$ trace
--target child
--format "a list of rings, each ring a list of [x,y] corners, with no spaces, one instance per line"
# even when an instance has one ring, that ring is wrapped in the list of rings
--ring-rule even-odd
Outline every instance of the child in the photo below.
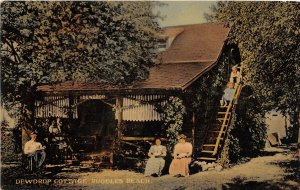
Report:
[[[224,95],[223,95],[221,100],[220,101],[220,105],[223,107],[227,106],[227,104],[230,100],[234,92],[234,83],[230,82],[227,83],[227,87],[224,91]]]

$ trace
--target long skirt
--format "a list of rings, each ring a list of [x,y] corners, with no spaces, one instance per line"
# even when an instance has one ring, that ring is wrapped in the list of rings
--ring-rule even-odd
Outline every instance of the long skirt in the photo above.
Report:
[[[173,159],[170,166],[169,170],[169,174],[172,176],[178,175],[179,174],[183,176],[188,176],[189,174],[189,165],[191,162],[191,158],[183,158],[179,159]]]
[[[153,174],[157,174],[159,177],[161,174],[161,172],[164,167],[165,163],[165,160],[162,158],[149,158],[149,160],[147,162],[145,170],[145,174],[143,175],[147,176],[151,176]]]
[[[38,169],[41,167],[44,162],[46,157],[46,153],[43,151],[37,151],[34,153],[28,154],[28,156],[33,156],[35,164],[35,168]]]

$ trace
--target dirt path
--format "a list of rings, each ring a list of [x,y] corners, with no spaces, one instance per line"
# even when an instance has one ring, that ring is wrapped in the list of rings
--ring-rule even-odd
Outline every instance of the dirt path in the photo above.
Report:
[[[177,178],[166,175],[158,178],[148,177],[144,177],[142,174],[129,171],[120,171],[104,170],[100,172],[72,173],[60,173],[52,177],[52,184],[39,186],[37,189],[59,189],[75,190],[83,189],[94,190],[108,190],[112,189],[119,190],[172,190],[184,190],[219,189],[256,189],[270,189],[274,190],[287,189],[300,189],[299,168],[299,160],[295,159],[290,151],[283,149],[273,148],[266,151],[264,156],[251,159],[250,161],[219,172],[211,171],[202,172],[183,178]],[[26,185],[16,185],[14,189],[34,189],[32,186]]]
[[[269,156],[265,156],[254,158],[245,164],[237,165],[229,169],[226,169],[220,172],[213,171],[201,172],[185,178],[176,178],[166,175],[159,178],[145,177],[141,174],[128,171],[116,171],[106,170],[100,173],[60,174],[61,176],[78,178],[84,180],[85,178],[87,184],[75,185],[84,189],[124,189],[141,190],[139,189],[148,190],[167,190],[176,189],[180,190],[209,189],[276,189],[300,189],[300,185],[299,181],[285,180],[285,177],[290,174],[278,164],[283,163],[287,163],[295,159],[291,153],[286,151],[283,149],[273,149],[266,150]],[[66,188],[71,186],[64,184]]]

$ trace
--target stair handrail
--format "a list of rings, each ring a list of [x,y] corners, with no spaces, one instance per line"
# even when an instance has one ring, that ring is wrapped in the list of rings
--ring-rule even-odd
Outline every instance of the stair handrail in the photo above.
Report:
[[[241,85],[242,77],[242,71],[243,65],[242,63],[240,69],[239,82],[237,86],[234,91],[234,92],[231,96],[230,101],[225,114],[220,131],[217,138],[216,146],[214,147],[214,151],[212,155],[216,155],[218,150],[218,147],[220,143],[222,134],[224,130],[226,124],[227,118],[229,115],[230,110],[232,106],[232,104],[235,98],[236,104],[238,100],[238,96],[241,91],[242,83]],[[228,121],[228,125],[230,122],[231,121]],[[232,118],[232,113],[231,116]]]

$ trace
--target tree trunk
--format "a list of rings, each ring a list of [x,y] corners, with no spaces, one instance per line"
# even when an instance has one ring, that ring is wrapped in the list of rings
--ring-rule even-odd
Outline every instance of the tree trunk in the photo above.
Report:
[[[24,150],[24,146],[26,142],[30,139],[30,135],[31,131],[33,131],[35,130],[32,123],[31,122],[31,115],[29,114],[27,109],[23,108],[24,110],[21,114],[21,116],[18,123],[21,125],[22,133],[21,132],[22,136],[22,150]]]
[[[18,122],[22,129],[22,148],[24,148],[24,144],[30,139],[30,132],[36,130],[34,114],[35,104],[34,105],[35,99],[35,92],[34,88],[31,88],[31,89],[27,91],[25,90],[18,90],[22,93],[20,93],[21,98],[21,109],[22,109],[19,121]],[[24,89],[26,89],[25,86]]]

